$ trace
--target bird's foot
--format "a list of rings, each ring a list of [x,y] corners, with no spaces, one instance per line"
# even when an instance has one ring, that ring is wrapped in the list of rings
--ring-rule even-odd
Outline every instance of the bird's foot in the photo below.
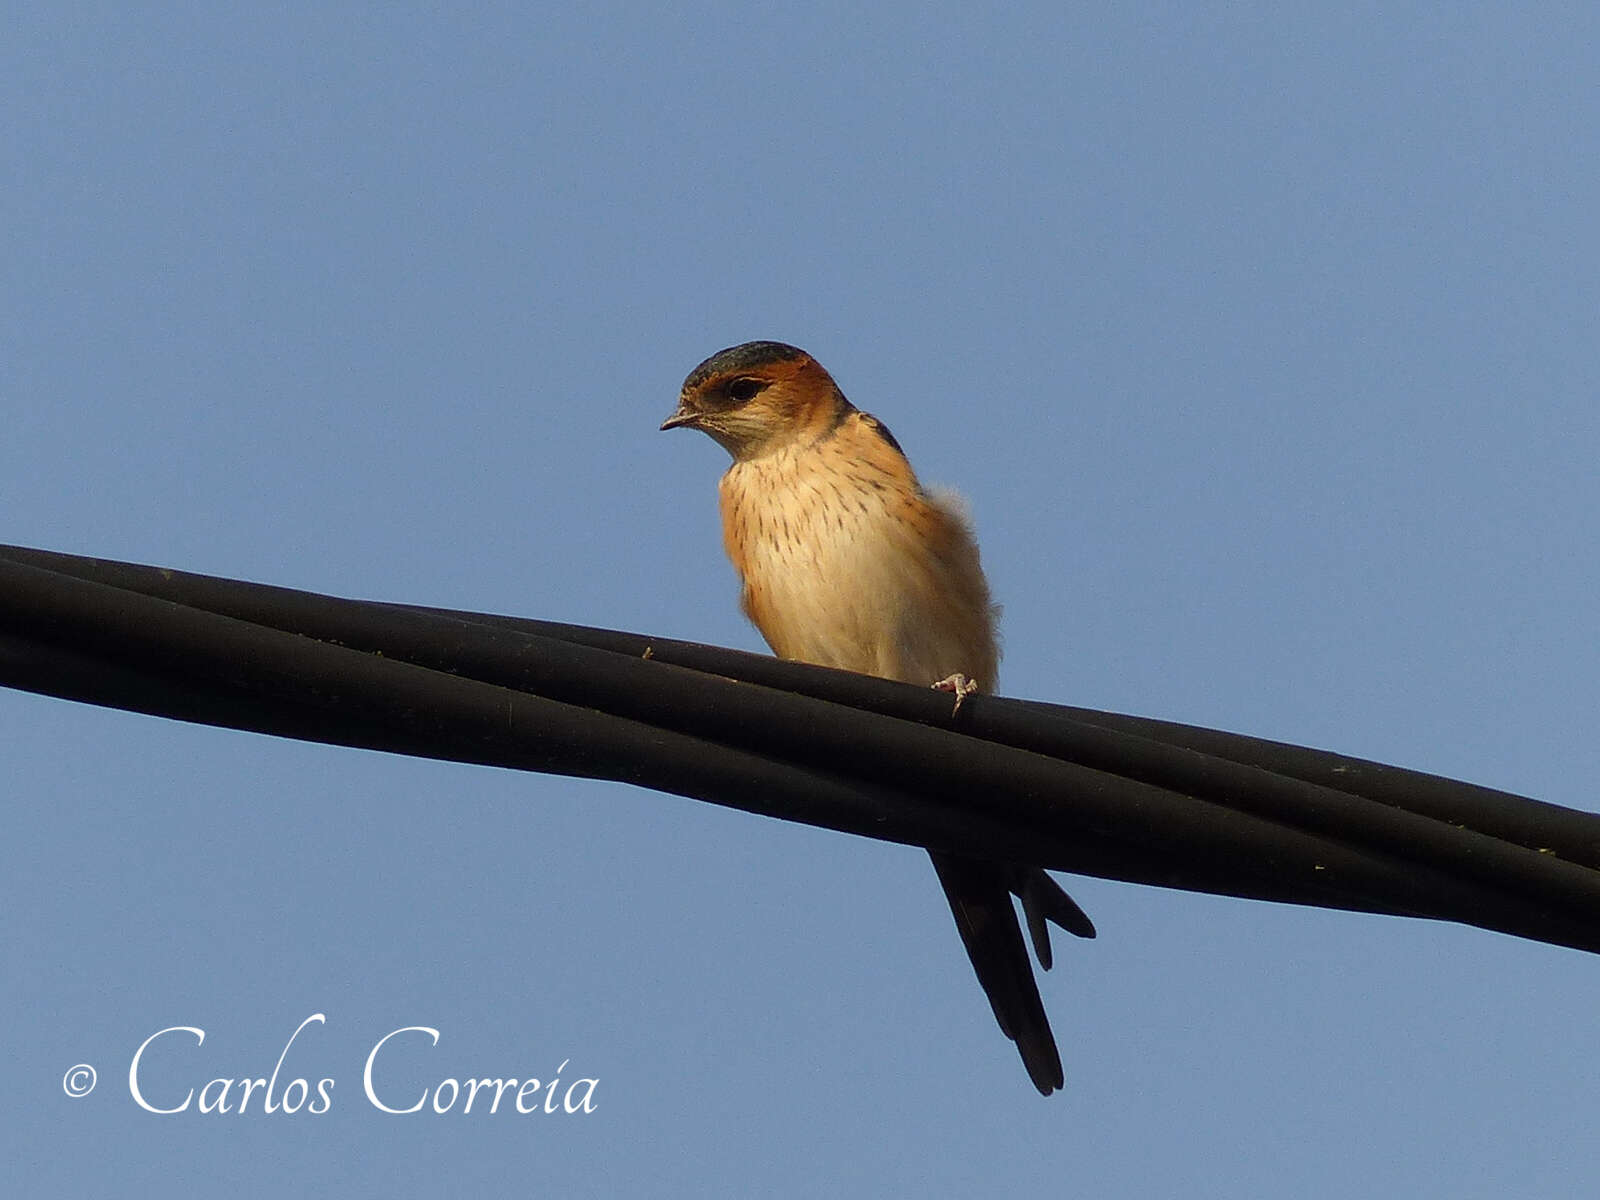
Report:
[[[980,690],[977,681],[968,679],[964,674],[956,673],[932,684],[931,687],[935,690],[953,693],[955,697],[954,705],[951,714],[952,718],[958,714],[965,697]]]

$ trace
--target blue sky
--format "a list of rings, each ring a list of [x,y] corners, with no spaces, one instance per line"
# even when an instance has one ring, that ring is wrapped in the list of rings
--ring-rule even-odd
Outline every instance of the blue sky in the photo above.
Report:
[[[1006,618],[1002,691],[1324,746],[1591,809],[1600,765],[1596,460],[1600,445],[1600,173],[1593,6],[1147,6],[1138,11],[941,5],[536,9],[78,5],[13,13],[0,48],[4,158],[0,482],[7,541],[358,596],[516,613],[758,649],[719,547],[713,488],[726,456],[706,438],[656,432],[686,371],[712,350],[755,337],[802,344],[893,430],[925,478],[965,492]],[[10,829],[0,851],[8,1054],[0,1148],[31,1195],[519,1190],[603,1194],[966,1194],[1571,1196],[1593,1180],[1600,962],[1481,931],[1068,880],[1102,936],[1063,947],[1043,989],[1068,1068],[1066,1092],[1041,1100],[991,1020],[923,855],[637,790],[278,741],[0,692]],[[409,1094],[461,1076],[597,1077],[593,1115],[383,1115],[362,1098],[362,1062],[380,1037],[409,1025],[441,1031],[392,1041],[381,1084]],[[216,1078],[263,1076],[311,1014],[284,1073],[335,1080],[330,1112],[150,1115],[127,1095],[128,1060],[150,1034],[189,1025],[152,1048],[149,1086],[170,1102]],[[93,1095],[68,1099],[61,1076],[82,1061],[100,1072]]]

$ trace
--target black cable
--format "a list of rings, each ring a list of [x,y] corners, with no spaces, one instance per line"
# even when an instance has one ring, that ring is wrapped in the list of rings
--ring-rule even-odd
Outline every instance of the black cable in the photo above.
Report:
[[[1230,734],[1080,709],[982,696],[970,698],[952,727],[948,697],[903,684],[688,643],[525,619],[341,599],[248,583],[12,547],[0,547],[0,683],[182,719],[373,749],[632,782],[751,811],[896,841],[1137,882],[1258,898],[1455,920],[1578,948],[1600,949],[1600,817],[1409,771]]]

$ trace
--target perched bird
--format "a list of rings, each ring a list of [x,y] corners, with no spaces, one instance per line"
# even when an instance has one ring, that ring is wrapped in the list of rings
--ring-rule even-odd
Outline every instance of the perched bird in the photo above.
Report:
[[[953,498],[925,492],[898,443],[881,422],[851,405],[822,365],[794,346],[764,340],[722,350],[695,367],[683,384],[677,408],[661,428],[699,428],[723,446],[734,459],[719,486],[724,546],[742,581],[741,607],[779,657],[937,687],[955,694],[955,709],[974,689],[994,689],[999,658],[994,607],[971,529]],[[1046,1095],[1063,1084],[1062,1068],[1010,897],[1021,898],[1036,953],[1047,970],[1051,961],[1046,919],[1081,937],[1095,936],[1090,920],[1043,869],[929,851],[967,951],[1003,1033],[1015,1041],[1032,1082]]]

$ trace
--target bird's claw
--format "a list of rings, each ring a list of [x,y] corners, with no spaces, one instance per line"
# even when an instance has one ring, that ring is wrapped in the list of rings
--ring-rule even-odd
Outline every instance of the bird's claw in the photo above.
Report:
[[[932,684],[931,687],[935,690],[953,693],[955,697],[954,705],[951,714],[952,718],[958,714],[965,697],[980,690],[977,681],[968,679],[964,674],[956,673]]]

